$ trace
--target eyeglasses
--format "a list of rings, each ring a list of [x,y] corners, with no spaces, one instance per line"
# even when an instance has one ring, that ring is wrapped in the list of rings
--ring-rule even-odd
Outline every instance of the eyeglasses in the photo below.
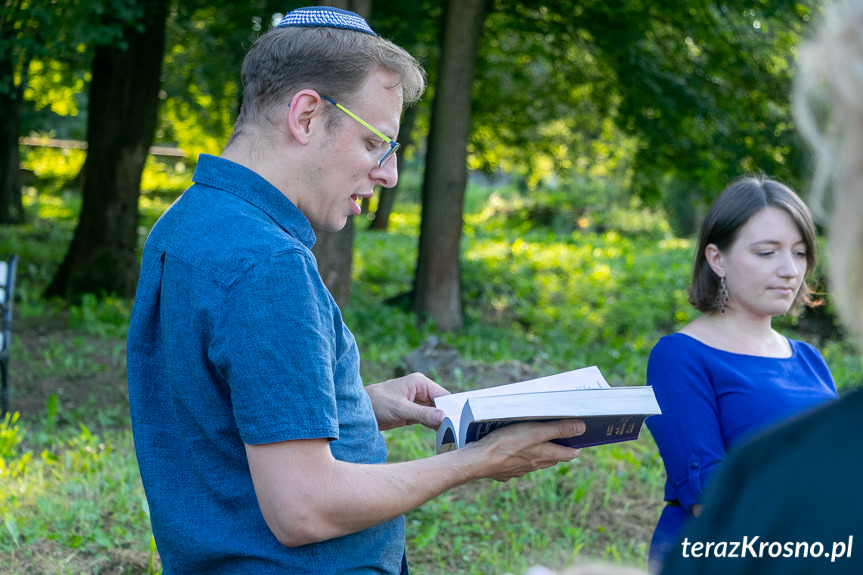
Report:
[[[400,144],[385,135],[352,112],[334,100],[325,96],[320,97],[328,101],[357,121],[362,125],[371,131],[389,145],[388,149],[380,159],[377,166],[381,167],[393,156],[400,147]]]

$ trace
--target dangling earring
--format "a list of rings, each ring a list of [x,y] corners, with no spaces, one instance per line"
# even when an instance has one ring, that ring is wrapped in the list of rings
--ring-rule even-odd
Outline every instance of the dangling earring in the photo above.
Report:
[[[721,277],[720,279],[717,297],[717,301],[719,306],[719,310],[722,315],[726,314],[727,304],[729,298],[729,294],[727,289],[725,277]]]

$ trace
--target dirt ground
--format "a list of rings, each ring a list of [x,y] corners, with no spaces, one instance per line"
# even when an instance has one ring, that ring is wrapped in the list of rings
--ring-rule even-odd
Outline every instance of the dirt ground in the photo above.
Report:
[[[73,413],[99,418],[99,414],[111,414],[118,416],[128,412],[125,371],[125,342],[119,339],[112,339],[86,334],[68,327],[68,317],[57,316],[48,318],[16,318],[13,328],[9,372],[10,412],[18,411],[24,420],[44,415],[50,395],[56,394],[59,402],[58,417],[70,417]],[[106,419],[102,418],[102,423],[118,420],[113,417]]]

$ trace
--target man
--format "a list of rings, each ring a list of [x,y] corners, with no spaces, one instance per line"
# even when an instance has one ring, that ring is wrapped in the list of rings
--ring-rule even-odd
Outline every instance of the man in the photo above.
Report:
[[[576,457],[579,451],[548,442],[584,432],[581,421],[509,426],[466,449],[409,462],[385,464],[386,447],[379,430],[418,422],[435,429],[443,419],[432,400],[447,391],[418,373],[365,388],[359,374],[359,356],[355,341],[320,278],[310,249],[314,241],[312,224],[335,232],[360,211],[356,201],[371,195],[375,185],[394,186],[397,180],[396,141],[403,104],[416,102],[424,90],[424,72],[408,53],[376,35],[362,18],[350,12],[321,7],[296,10],[254,43],[243,65],[244,101],[235,129],[220,158],[201,155],[191,187],[160,219],[147,239],[128,341],[129,394],[136,449],[164,573],[407,573],[403,513],[454,486],[483,477],[505,480]]]

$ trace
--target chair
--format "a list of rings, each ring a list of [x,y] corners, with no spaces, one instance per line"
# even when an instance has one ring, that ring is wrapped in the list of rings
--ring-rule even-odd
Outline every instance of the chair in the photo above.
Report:
[[[8,261],[0,261],[0,416],[5,415],[8,410],[9,399],[8,378],[8,367],[10,355],[11,332],[15,282],[17,265],[17,255],[12,255]]]

